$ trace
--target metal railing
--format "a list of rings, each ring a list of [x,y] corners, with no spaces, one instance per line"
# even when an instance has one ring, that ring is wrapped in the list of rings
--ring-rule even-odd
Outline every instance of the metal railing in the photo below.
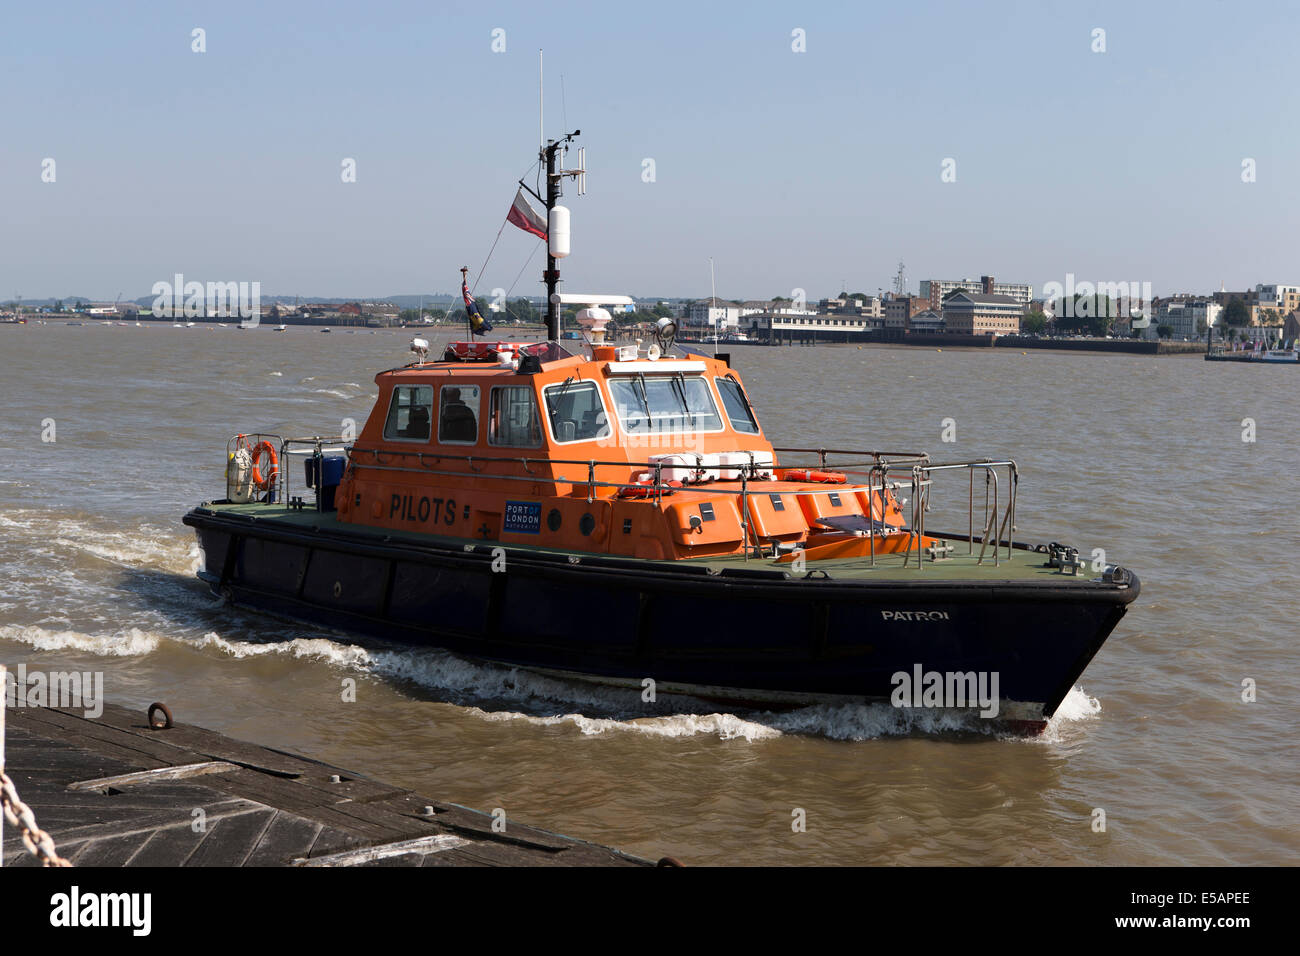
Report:
[[[920,542],[925,533],[925,515],[931,508],[930,500],[933,486],[933,473],[965,469],[969,477],[968,502],[968,553],[974,554],[974,478],[977,471],[985,475],[985,495],[982,524],[980,553],[976,563],[982,565],[991,541],[994,567],[998,567],[1002,540],[1005,535],[1007,559],[1011,557],[1015,528],[1015,510],[1018,488],[1018,468],[1013,459],[981,459],[969,461],[919,465],[912,468],[911,484],[913,491],[911,532],[917,543],[916,547],[918,568],[922,566]],[[1000,495],[999,468],[1005,468],[1007,475],[1006,506],[1000,510]]]
[[[755,548],[761,555],[765,543],[750,518],[751,483],[782,480],[776,473],[812,467],[801,463],[767,464],[757,461],[752,450],[746,463],[680,465],[659,460],[642,462],[521,456],[462,455],[412,450],[350,446],[345,448],[350,468],[419,474],[437,477],[585,486],[588,504],[595,501],[598,489],[639,490],[658,507],[679,488],[664,480],[664,469],[719,473],[720,478],[691,486],[717,494],[738,496],[744,557],[747,561]],[[981,524],[981,548],[976,564],[983,564],[992,543],[992,561],[998,567],[1004,538],[1008,559],[1012,552],[1019,470],[1012,459],[989,459],[936,463],[925,453],[817,448],[773,448],[776,453],[817,455],[817,469],[865,479],[867,498],[871,566],[876,564],[876,537],[888,533],[885,518],[891,493],[910,486],[911,523],[897,530],[910,534],[905,566],[915,550],[918,567],[923,567],[922,546],[936,473],[964,471],[968,473],[968,548],[973,556],[975,536],[975,475],[984,474],[985,492]],[[317,462],[318,483],[325,445],[346,444],[342,436],[280,439],[281,458],[285,465],[292,446],[308,446]],[[598,480],[597,469],[638,470],[652,474],[648,482]],[[809,497],[834,493],[840,485],[831,482],[820,487],[781,491],[782,496]],[[585,478],[534,472],[536,467],[575,466],[587,469]],[[522,468],[524,474],[491,473],[484,469],[502,464]],[[281,467],[282,499],[290,500],[289,468]],[[464,464],[469,471],[437,467],[445,462]],[[719,482],[740,482],[740,489],[718,487]],[[415,467],[388,462],[414,460]],[[998,469],[1005,469],[1005,493]],[[845,461],[832,460],[829,456],[847,456]],[[244,435],[248,439],[279,436]]]
[[[291,476],[293,469],[289,468],[290,455],[295,453],[294,446],[304,446],[310,450],[310,457],[314,462],[315,485],[306,484],[316,495],[316,511],[323,510],[324,499],[322,485],[324,479],[323,464],[326,446],[337,446],[346,455],[348,451],[347,440],[344,436],[314,436],[301,438],[285,438],[280,443],[280,458],[282,463],[283,489],[282,497],[286,503],[291,502]],[[299,454],[303,459],[309,456]]]
[[[287,503],[291,500],[293,469],[289,467],[291,454],[299,458],[310,457],[315,460],[316,486],[307,485],[317,495],[317,510],[321,508],[322,461],[328,446],[339,446],[340,451],[347,453],[347,439],[343,436],[315,436],[299,438],[283,438],[279,435],[268,433],[243,433],[228,438],[226,466],[228,470],[234,454],[242,441],[248,448],[254,448],[265,440],[277,449],[278,460],[272,471],[267,475],[264,487],[254,486],[254,498],[247,503],[254,504],[266,504]],[[311,451],[306,455],[294,449],[303,446]],[[230,489],[229,474],[227,470],[227,495]]]
[[[251,451],[264,442],[271,444],[273,448],[279,448],[281,440],[279,435],[267,433],[243,433],[230,437],[226,447],[227,455],[224,473],[227,497],[229,497],[231,484],[230,477],[230,469],[236,452],[241,448],[247,448]],[[254,499],[247,503],[274,503],[280,476],[279,463],[267,477],[265,486],[260,488],[254,483]],[[263,493],[266,499],[262,502],[255,501]]]

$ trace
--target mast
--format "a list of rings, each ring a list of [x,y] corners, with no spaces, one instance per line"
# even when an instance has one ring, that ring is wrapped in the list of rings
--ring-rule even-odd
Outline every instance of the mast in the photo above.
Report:
[[[581,129],[566,134],[558,140],[546,141],[544,135],[542,51],[539,51],[539,158],[546,171],[546,197],[540,196],[521,179],[520,186],[545,204],[547,216],[547,265],[542,276],[547,290],[546,328],[548,341],[558,341],[560,324],[560,303],[556,301],[560,277],[551,234],[556,219],[552,214],[562,194],[561,179],[566,176],[577,179],[577,195],[585,194],[585,149],[578,149],[578,165],[576,169],[557,169],[558,157],[567,152],[568,144],[581,134]],[[568,255],[567,240],[559,258]],[[567,234],[567,210],[564,221]]]
[[[548,238],[547,263],[544,278],[547,290],[547,338],[551,341],[559,341],[560,305],[555,299],[559,282],[559,270]],[[559,177],[556,173],[556,159],[563,142],[552,141],[544,146],[542,152],[545,160],[547,185],[545,206],[547,210],[548,226],[551,218],[550,212],[558,202],[561,194]]]
[[[558,168],[558,158],[568,150],[568,144],[581,134],[581,130],[576,130],[556,140],[549,141],[541,148],[540,157],[546,168],[546,194],[544,202],[547,213],[548,230],[547,247],[547,267],[543,275],[547,290],[547,335],[549,340],[556,341],[559,337],[560,315],[560,304],[553,299],[558,292],[560,275],[557,265],[558,259],[553,253],[557,250],[550,234],[555,222],[552,212],[558,205],[562,193],[561,184],[564,177],[574,178],[577,182],[577,195],[585,194],[585,148],[578,148],[578,167],[571,169]],[[521,180],[520,185],[535,196],[538,195]],[[560,258],[568,254],[566,241],[565,248],[560,251]]]

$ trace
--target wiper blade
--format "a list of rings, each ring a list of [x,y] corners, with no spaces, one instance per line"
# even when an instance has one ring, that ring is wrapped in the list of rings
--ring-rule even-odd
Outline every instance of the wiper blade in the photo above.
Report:
[[[696,419],[687,399],[683,373],[677,372],[674,378],[671,380],[675,391],[681,402],[682,409],[689,421],[693,431],[696,427]]]
[[[645,412],[647,429],[653,427],[652,415],[648,401],[648,397],[643,374],[639,373],[635,381],[638,387],[643,408]]]

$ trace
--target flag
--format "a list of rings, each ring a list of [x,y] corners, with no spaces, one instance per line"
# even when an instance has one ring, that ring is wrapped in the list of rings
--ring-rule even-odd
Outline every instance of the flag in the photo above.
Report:
[[[480,335],[492,330],[492,326],[483,318],[467,285],[467,277],[463,271],[462,293],[466,311],[469,318],[472,334]]]
[[[547,221],[531,205],[525,195],[524,190],[520,186],[506,220],[521,229],[545,240],[547,236]]]

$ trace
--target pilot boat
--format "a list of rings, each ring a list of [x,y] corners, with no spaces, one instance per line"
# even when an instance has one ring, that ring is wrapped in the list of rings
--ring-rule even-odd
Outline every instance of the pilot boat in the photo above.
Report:
[[[238,434],[227,443],[225,498],[197,506],[184,517],[202,547],[201,579],[235,604],[384,641],[441,648],[470,658],[570,678],[767,708],[851,702],[962,709],[1026,733],[1041,730],[1140,592],[1136,576],[1120,566],[1085,563],[1070,546],[1014,540],[1019,468],[1010,458],[938,462],[925,453],[777,447],[765,431],[739,373],[726,354],[702,354],[677,344],[673,320],[661,319],[649,344],[606,342],[607,307],[631,304],[627,296],[560,292],[558,263],[568,252],[567,210],[558,203],[561,181],[583,172],[556,168],[576,133],[546,144],[548,341],[526,343],[473,337],[432,350],[426,340],[413,340],[414,361],[377,374],[375,408],[354,438]],[[965,509],[965,533],[930,531],[925,521],[942,484]],[[579,306],[580,340],[560,337],[563,306]],[[993,703],[975,701],[977,686],[990,689]]]

